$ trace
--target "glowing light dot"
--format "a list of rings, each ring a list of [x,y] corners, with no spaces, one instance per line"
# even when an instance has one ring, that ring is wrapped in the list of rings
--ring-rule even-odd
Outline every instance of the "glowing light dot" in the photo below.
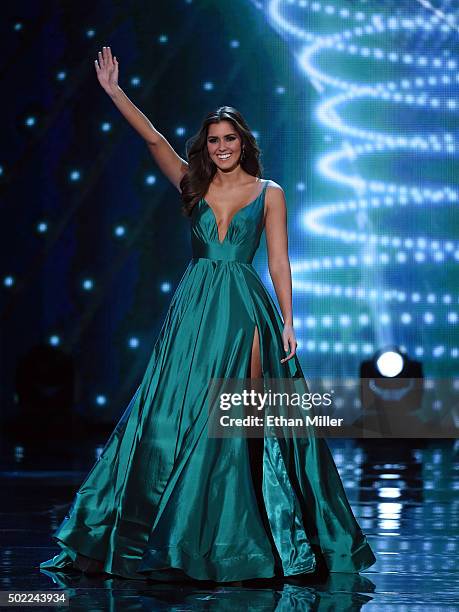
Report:
[[[129,338],[129,347],[132,348],[137,348],[139,345],[139,341],[137,337],[133,337]]]
[[[276,93],[280,94],[284,94],[285,92],[285,87],[281,86],[277,86],[279,87],[276,87]]]
[[[178,136],[183,136],[185,133],[185,128],[182,126],[178,126],[175,131]]]
[[[434,316],[432,313],[428,312],[427,311],[424,315],[424,321],[429,324],[433,322],[434,320]]]
[[[132,76],[134,77],[131,77],[130,82],[132,86],[136,87],[140,85],[141,81],[140,77],[136,76]]]
[[[203,85],[204,90],[208,91],[213,90],[214,86],[212,82],[206,81]]]
[[[152,185],[156,183],[156,177],[153,175],[147,175],[145,178],[145,183],[148,185]]]
[[[163,282],[160,287],[162,292],[166,293],[171,291],[171,284],[168,282]]]
[[[440,357],[444,352],[444,346],[435,346],[433,350],[433,356],[436,357]]]
[[[31,127],[35,125],[36,123],[36,119],[34,116],[30,116],[25,119],[25,124],[27,127]]]
[[[296,186],[297,191],[304,191],[306,187],[306,185],[302,182],[298,182]]]
[[[14,24],[14,31],[18,31],[22,30],[23,26],[24,25],[20,22],[18,22]]]
[[[124,236],[126,231],[124,226],[120,225],[119,225],[115,227],[114,232],[116,236]]]
[[[91,290],[93,287],[93,281],[90,279],[85,279],[82,284],[84,289],[87,290]]]
[[[37,226],[37,230],[39,233],[43,233],[47,231],[48,227],[47,223],[45,222],[39,222]]]
[[[49,344],[56,346],[60,344],[60,340],[59,336],[55,335],[51,335],[49,339]]]
[[[103,132],[107,132],[111,130],[111,124],[108,122],[103,122],[101,125],[101,129]]]
[[[96,396],[96,403],[99,405],[104,405],[107,403],[107,399],[105,395],[100,394]]]
[[[74,182],[79,180],[81,175],[80,176],[80,172],[77,170],[72,170],[70,173],[69,177],[71,181],[75,181]]]
[[[66,76],[66,72],[64,71],[59,71],[56,75],[56,79],[60,81],[65,80]]]
[[[162,44],[164,44],[168,42],[168,36],[164,34],[161,34],[158,39],[158,41]]]
[[[95,33],[95,30],[91,28],[86,31],[86,35],[89,39],[90,38],[94,37]]]
[[[4,170],[3,166],[0,165],[0,176],[2,176],[4,172]]]
[[[238,48],[240,45],[239,41],[235,39],[234,39],[230,41],[230,47],[233,48]]]
[[[13,285],[14,283],[14,278],[11,276],[6,276],[3,281],[4,285],[8,287]]]

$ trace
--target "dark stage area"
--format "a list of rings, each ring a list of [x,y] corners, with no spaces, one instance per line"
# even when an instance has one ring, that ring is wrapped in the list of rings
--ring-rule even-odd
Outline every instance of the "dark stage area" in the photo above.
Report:
[[[91,576],[75,572],[65,574],[40,570],[39,563],[58,553],[58,547],[50,546],[50,536],[64,517],[73,496],[101,448],[95,440],[85,443],[55,443],[46,445],[15,446],[3,441],[1,475],[3,503],[1,518],[1,590],[43,591],[64,589],[68,594],[72,610],[300,610],[359,610],[367,607],[372,610],[451,611],[458,609],[459,591],[456,580],[459,567],[457,551],[458,519],[458,443],[453,440],[333,440],[330,445],[355,514],[377,557],[377,563],[368,571],[359,575],[333,574],[328,579],[312,582],[291,579],[272,584],[248,583],[241,586],[213,585],[209,583],[166,583]]]

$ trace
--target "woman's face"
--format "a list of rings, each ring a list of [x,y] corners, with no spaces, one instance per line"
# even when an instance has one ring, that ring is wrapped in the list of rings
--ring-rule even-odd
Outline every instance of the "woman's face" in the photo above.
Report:
[[[241,148],[242,144],[241,139],[231,122],[223,120],[218,123],[209,124],[207,138],[207,147],[209,156],[219,169],[223,171],[227,171],[235,168],[239,161],[242,150]]]

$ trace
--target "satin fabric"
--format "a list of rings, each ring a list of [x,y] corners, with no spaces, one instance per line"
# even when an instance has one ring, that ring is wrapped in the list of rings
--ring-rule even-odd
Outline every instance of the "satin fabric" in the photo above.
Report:
[[[281,365],[280,360],[285,355],[282,338],[283,325],[279,312],[252,264],[263,230],[266,187],[269,181],[264,181],[259,196],[235,214],[221,242],[213,209],[203,198],[195,205],[191,217],[192,249],[193,255],[175,291],[141,383],[96,462],[78,490],[67,515],[52,537],[62,549],[58,555],[40,564],[41,569],[60,570],[71,567],[77,552],[104,562],[104,571],[123,577],[174,580],[184,577],[207,580],[228,581],[277,576],[280,557],[282,573],[287,576],[315,571],[320,557],[330,572],[359,572],[376,561],[367,541],[356,522],[326,442],[312,435],[278,438],[264,437],[262,495],[271,533],[269,538],[254,491],[246,438],[210,438],[207,432],[208,412],[206,398],[210,378],[246,378],[250,370],[250,361],[255,325],[259,333],[263,378],[296,378],[308,390],[297,356]]]

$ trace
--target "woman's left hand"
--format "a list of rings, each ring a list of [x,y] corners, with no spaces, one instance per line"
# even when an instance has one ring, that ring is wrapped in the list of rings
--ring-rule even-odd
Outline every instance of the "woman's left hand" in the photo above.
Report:
[[[282,364],[283,363],[292,358],[296,353],[297,343],[294,330],[292,325],[284,325],[282,336],[284,345],[284,350],[287,351],[290,349],[290,353],[285,357],[280,360]]]

